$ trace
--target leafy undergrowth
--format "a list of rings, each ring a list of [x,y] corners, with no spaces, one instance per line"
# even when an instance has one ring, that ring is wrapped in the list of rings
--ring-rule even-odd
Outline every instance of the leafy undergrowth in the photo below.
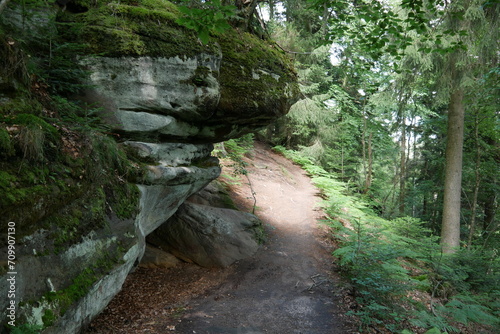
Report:
[[[313,181],[323,194],[325,211],[328,217],[327,223],[332,227],[339,242],[339,247],[333,254],[337,259],[343,274],[349,281],[357,306],[352,312],[359,320],[360,332],[411,333],[500,333],[500,262],[497,249],[488,249],[481,247],[460,250],[454,255],[441,254],[437,236],[433,235],[424,222],[412,217],[402,217],[391,220],[380,219],[364,202],[347,193],[346,185],[336,180],[334,176],[314,164],[311,160],[295,152],[277,146],[275,149],[302,166],[310,175]]]

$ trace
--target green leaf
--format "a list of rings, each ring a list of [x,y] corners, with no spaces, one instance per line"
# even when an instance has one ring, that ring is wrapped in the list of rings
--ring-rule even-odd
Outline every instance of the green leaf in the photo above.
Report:
[[[208,29],[205,29],[205,28],[198,32],[198,37],[203,44],[207,44],[209,40],[209,33]]]

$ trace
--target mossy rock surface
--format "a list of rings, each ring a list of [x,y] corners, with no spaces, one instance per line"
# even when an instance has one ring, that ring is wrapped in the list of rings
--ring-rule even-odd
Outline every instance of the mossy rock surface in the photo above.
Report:
[[[253,114],[253,117],[262,119],[262,125],[267,125],[270,119],[274,119],[287,113],[292,103],[294,103],[298,95],[298,86],[296,82],[297,78],[291,61],[279,48],[275,43],[262,40],[251,34],[235,30],[231,30],[217,37],[223,51],[223,58],[221,66],[220,79],[222,88],[219,109],[219,114],[232,115],[230,123],[238,123],[240,118],[244,123],[244,115]],[[269,113],[261,113],[263,108]]]
[[[170,2],[157,0],[131,0],[117,1],[101,0],[95,1],[75,0],[68,11],[63,12],[59,17],[59,22],[73,23],[72,28],[67,31],[68,37],[75,37],[80,41],[88,45],[90,53],[106,56],[157,56],[161,57],[190,56],[205,52],[210,53],[216,52],[216,46],[203,46],[198,40],[194,32],[174,23],[180,14],[176,6]],[[77,8],[72,13],[71,8]]]
[[[168,1],[146,0],[113,2],[103,0],[95,2],[76,0],[80,10],[72,12],[68,10],[60,15],[59,21],[69,23],[66,35],[67,40],[74,40],[86,45],[90,64],[100,64],[92,67],[97,81],[92,81],[96,86],[95,93],[106,92],[106,96],[98,96],[93,93],[86,95],[87,100],[94,98],[105,106],[107,114],[120,113],[117,119],[130,118],[129,114],[125,115],[123,110],[133,110],[171,116],[185,123],[183,126],[192,130],[193,134],[185,132],[181,135],[172,130],[152,129],[154,133],[143,133],[130,126],[117,126],[117,131],[124,130],[129,137],[135,140],[147,140],[198,142],[217,142],[241,136],[265,126],[287,113],[291,105],[298,99],[299,91],[296,74],[290,59],[275,43],[232,27],[224,32],[212,32],[209,42],[205,45],[199,41],[195,32],[177,24],[176,20],[181,15],[176,6]],[[157,97],[151,110],[147,95],[140,95],[147,87],[137,90],[135,85],[124,80],[117,82],[115,78],[123,78],[127,65],[138,66],[143,63],[130,61],[130,58],[147,58],[149,80],[138,78],[134,82],[145,80],[152,90],[165,92]],[[193,71],[181,61],[194,60],[198,65],[190,80],[182,79],[176,84],[184,89],[169,91],[163,86],[156,87],[153,83],[176,82],[178,73],[169,78],[167,71],[161,71],[165,59],[181,59],[179,67],[186,66],[186,71]],[[172,107],[164,107],[163,99],[177,101],[178,95],[205,90],[207,77],[217,81],[208,94],[192,97],[193,109],[180,114]],[[122,58],[125,66],[117,68],[114,64]],[[214,68],[206,68],[208,59]],[[214,98],[213,90],[217,90],[218,98]],[[119,103],[121,108],[112,107]],[[91,58],[101,57],[102,61]]]
[[[102,227],[106,215],[112,214],[120,218],[127,219],[134,217],[138,210],[139,194],[137,187],[122,177],[113,173],[117,172],[133,178],[131,164],[122,150],[113,140],[96,133],[87,139],[93,143],[85,142],[79,143],[80,147],[79,157],[75,158],[67,155],[59,149],[54,148],[52,154],[39,161],[28,160],[20,151],[16,155],[0,158],[0,215],[8,219],[1,222],[5,230],[8,221],[16,222],[16,233],[19,238],[29,235],[41,228],[53,228],[67,234],[54,236],[60,246],[77,242],[80,236],[93,229]],[[56,129],[42,120],[30,115],[26,119],[31,120],[35,119],[37,126],[42,127],[46,137],[51,137],[55,144],[61,137]],[[1,245],[6,241],[1,237]],[[21,121],[14,126],[20,126]],[[76,214],[77,211],[85,214]]]

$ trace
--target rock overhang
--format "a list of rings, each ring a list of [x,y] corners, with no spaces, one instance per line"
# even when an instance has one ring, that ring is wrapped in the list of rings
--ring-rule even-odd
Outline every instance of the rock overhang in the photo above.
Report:
[[[87,45],[88,55],[80,57],[80,61],[90,72],[90,84],[95,88],[87,90],[82,99],[97,102],[103,107],[106,119],[118,132],[129,135],[131,139],[145,139],[149,141],[218,142],[237,137],[260,128],[285,115],[298,96],[298,85],[291,61],[277,45],[248,33],[231,28],[223,33],[213,33],[208,44],[204,45],[199,41],[194,32],[178,25],[175,20],[180,15],[175,5],[165,1],[143,0],[116,3],[111,1],[100,1],[97,6],[86,5],[84,1],[75,1],[88,9],[82,13],[64,13],[59,20],[82,25],[76,39]]]

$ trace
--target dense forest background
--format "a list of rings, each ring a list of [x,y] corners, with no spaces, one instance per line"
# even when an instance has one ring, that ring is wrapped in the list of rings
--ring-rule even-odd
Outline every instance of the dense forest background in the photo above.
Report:
[[[467,1],[450,4],[435,2],[426,3],[408,2],[399,5],[387,3],[337,3],[330,9],[328,2],[316,3],[293,1],[284,3],[278,15],[275,8],[269,11],[274,19],[267,23],[268,30],[279,45],[294,57],[302,87],[303,98],[283,122],[275,127],[272,138],[275,143],[302,152],[330,173],[334,173],[384,218],[411,216],[426,221],[433,233],[440,234],[443,220],[444,188],[447,142],[451,141],[448,125],[460,127],[463,132],[463,159],[462,172],[462,188],[453,188],[460,196],[460,230],[462,246],[470,247],[493,243],[492,236],[498,228],[497,210],[499,146],[498,109],[500,96],[498,89],[498,4]],[[450,119],[455,104],[460,104],[464,112],[463,128],[459,125],[460,119]],[[460,155],[452,150],[449,155]]]
[[[330,224],[337,230],[341,246],[335,253],[352,285],[360,308],[352,312],[360,318],[362,330],[409,331],[435,333],[447,332],[488,333],[497,331],[499,324],[499,265],[498,251],[500,244],[498,207],[500,150],[499,111],[500,106],[498,28],[500,6],[498,1],[359,1],[291,0],[258,2],[251,25],[257,33],[271,38],[294,59],[303,96],[287,116],[261,134],[279,150],[303,165],[323,191]]]

